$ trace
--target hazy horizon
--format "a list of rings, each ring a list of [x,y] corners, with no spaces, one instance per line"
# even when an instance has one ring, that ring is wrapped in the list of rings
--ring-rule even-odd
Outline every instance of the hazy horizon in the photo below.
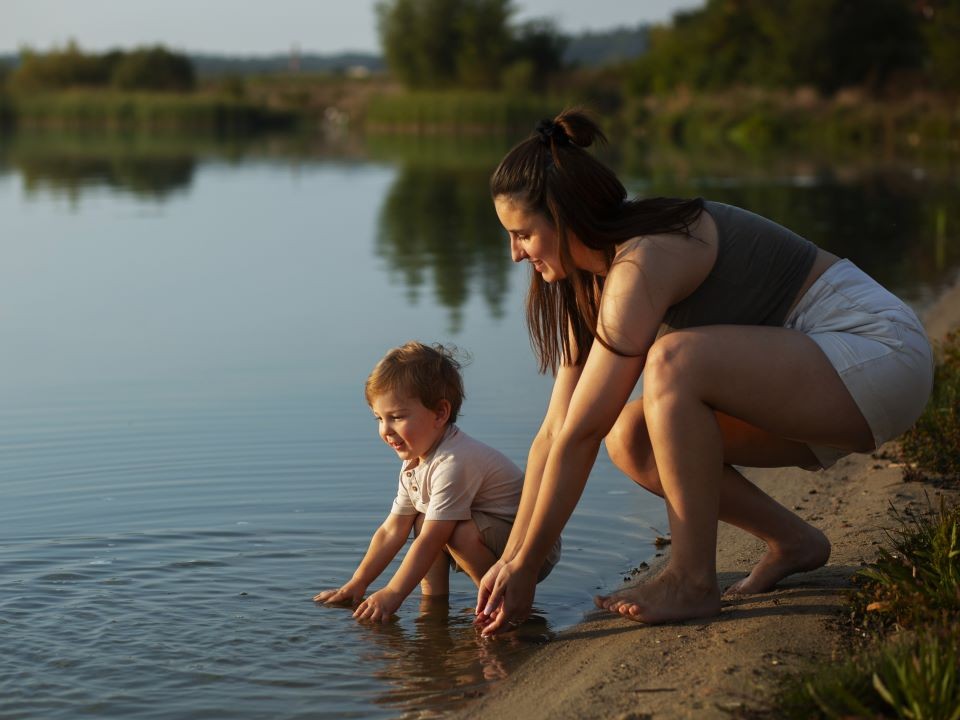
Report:
[[[347,52],[379,53],[375,14],[376,0],[360,0],[347,4],[301,0],[276,0],[271,4],[210,0],[199,7],[186,0],[141,0],[131,4],[116,0],[85,0],[84,4],[55,0],[10,0],[0,32],[0,54],[16,54],[23,46],[43,51],[75,41],[82,49],[94,51],[159,44],[187,53],[244,56],[286,54],[296,47],[301,53],[336,54]],[[675,11],[703,5],[704,0],[647,0],[632,8],[617,0],[596,0],[588,5],[570,0],[514,0],[516,22],[537,18],[551,18],[564,33],[611,30],[617,27],[669,21]]]

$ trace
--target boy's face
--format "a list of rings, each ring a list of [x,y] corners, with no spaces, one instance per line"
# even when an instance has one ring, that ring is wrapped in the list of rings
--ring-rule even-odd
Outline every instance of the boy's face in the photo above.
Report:
[[[380,437],[391,446],[402,460],[423,459],[437,444],[445,431],[449,415],[449,402],[442,400],[438,409],[432,410],[424,406],[419,399],[404,396],[394,391],[388,391],[372,399],[371,408],[378,421]]]

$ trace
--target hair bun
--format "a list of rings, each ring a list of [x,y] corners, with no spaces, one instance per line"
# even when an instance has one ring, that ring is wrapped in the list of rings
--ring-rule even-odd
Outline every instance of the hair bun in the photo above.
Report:
[[[539,136],[541,142],[545,145],[549,146],[552,141],[560,145],[569,145],[570,139],[562,125],[553,120],[547,119],[542,119],[536,126],[535,130]]]

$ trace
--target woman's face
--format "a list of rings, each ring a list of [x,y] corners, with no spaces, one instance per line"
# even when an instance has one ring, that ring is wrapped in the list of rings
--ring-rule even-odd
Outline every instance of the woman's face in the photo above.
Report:
[[[558,234],[554,225],[546,216],[540,213],[531,213],[521,204],[501,194],[494,199],[495,208],[501,223],[508,232],[513,262],[529,261],[535,270],[541,274],[545,282],[551,282],[564,278],[566,273],[560,260]]]

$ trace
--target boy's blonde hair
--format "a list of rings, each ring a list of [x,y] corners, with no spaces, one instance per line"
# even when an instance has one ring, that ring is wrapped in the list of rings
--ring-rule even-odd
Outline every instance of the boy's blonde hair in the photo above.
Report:
[[[365,384],[365,396],[368,404],[372,404],[373,400],[386,392],[392,391],[416,398],[428,409],[437,410],[442,399],[450,403],[450,416],[448,422],[452,423],[456,421],[464,396],[463,382],[460,373],[462,365],[456,358],[456,348],[449,348],[437,343],[430,345],[412,341],[390,351],[379,361],[370,374]]]

